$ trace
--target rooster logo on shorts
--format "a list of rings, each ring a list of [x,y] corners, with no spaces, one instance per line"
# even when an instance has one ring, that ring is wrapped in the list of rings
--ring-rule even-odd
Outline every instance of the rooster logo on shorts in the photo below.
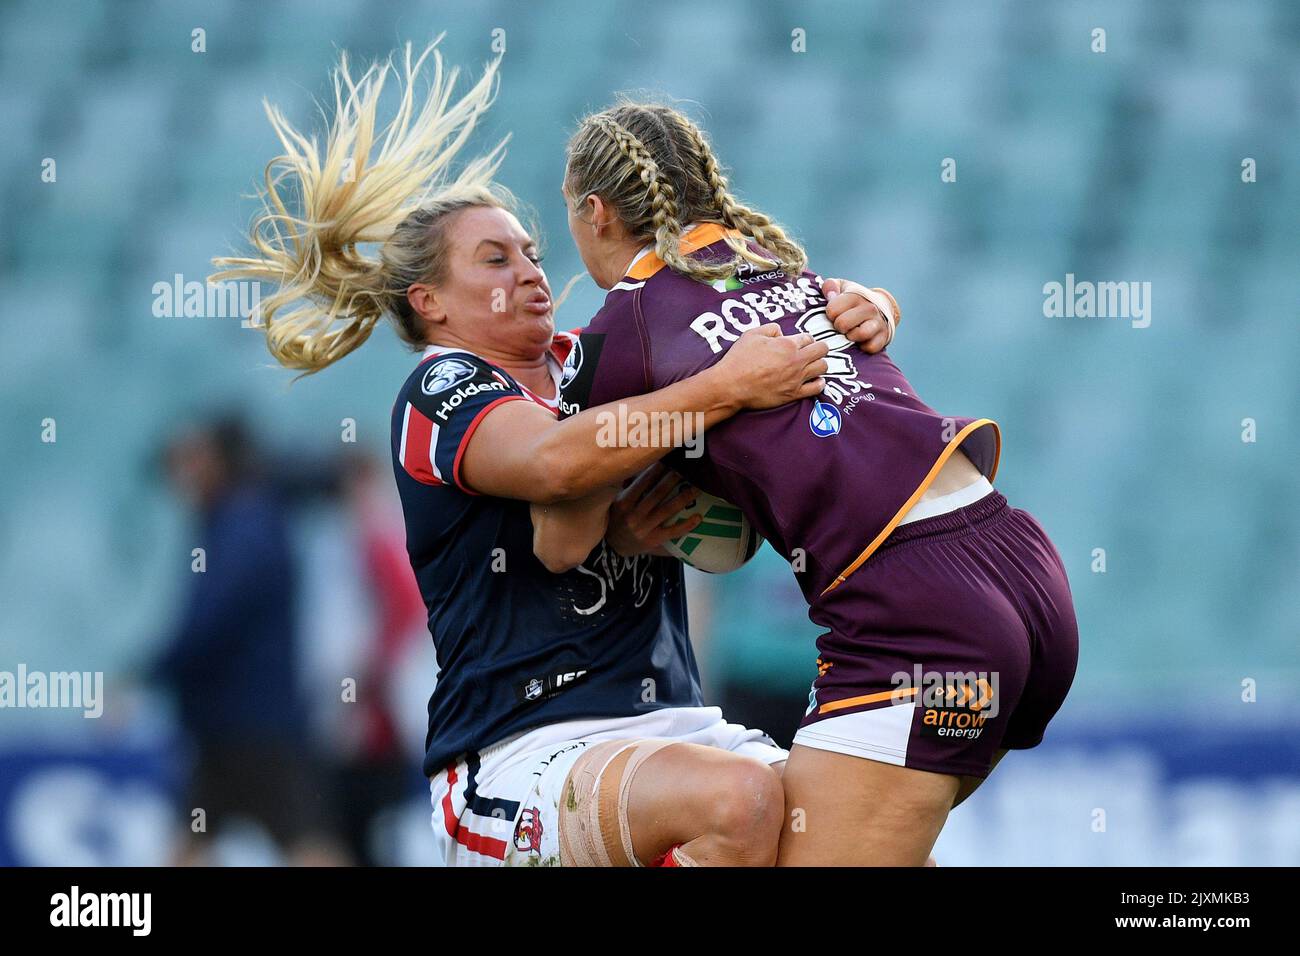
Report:
[[[541,847],[543,828],[538,808],[533,807],[523,809],[515,830],[513,839],[516,849],[522,852],[541,852]]]

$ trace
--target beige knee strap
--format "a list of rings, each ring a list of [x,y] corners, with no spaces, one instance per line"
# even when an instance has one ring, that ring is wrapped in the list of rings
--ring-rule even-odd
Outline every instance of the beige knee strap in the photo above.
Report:
[[[634,851],[627,816],[627,808],[632,781],[638,768],[650,756],[674,741],[663,739],[609,741],[592,745],[574,762],[562,791],[558,831],[562,866],[640,866]]]
[[[603,772],[614,757],[634,742],[627,740],[617,740],[591,745],[584,751],[571,768],[563,786],[558,818],[558,837],[561,855],[561,864],[565,866],[613,866],[608,847],[602,837],[599,820],[598,786]]]
[[[697,867],[700,865],[682,850],[680,846],[674,846],[670,852],[672,859],[677,867]]]

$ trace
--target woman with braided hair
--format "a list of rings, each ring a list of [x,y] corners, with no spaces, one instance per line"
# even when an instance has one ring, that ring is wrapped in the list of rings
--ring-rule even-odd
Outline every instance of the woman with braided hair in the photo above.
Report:
[[[689,531],[694,522],[669,528],[609,526],[626,545],[619,554],[603,542],[612,490],[669,452],[671,447],[602,447],[600,409],[557,421],[558,385],[576,334],[555,332],[551,292],[534,239],[515,217],[510,195],[492,181],[504,144],[451,173],[451,164],[494,96],[497,62],[459,100],[433,46],[416,58],[407,46],[395,115],[384,125],[377,106],[392,63],[352,76],[345,57],[334,77],[334,111],[323,147],[267,106],[284,152],[270,163],[250,255],[218,258],[217,280],[266,280],[276,288],[261,300],[260,319],[271,354],[284,366],[315,374],[359,348],[385,317],[420,359],[399,390],[391,416],[393,466],[404,512],[411,565],[425,602],[440,669],[431,699],[424,771],[430,779],[439,855],[446,864],[771,864],[784,802],[778,778],[768,767],[786,756],[764,733],[727,722],[703,701],[687,630],[679,563],[654,553],[665,533]],[[775,327],[748,334],[715,369],[624,404],[629,415],[697,415],[708,428],[746,408],[767,408],[822,392],[826,348],[804,333],[784,337]],[[556,574],[535,556],[530,502],[564,513],[563,501],[593,493],[603,502],[599,533],[575,566]],[[847,302],[836,311],[838,325],[858,336],[877,325],[873,310]],[[435,75],[422,105],[414,83],[429,60]],[[686,501],[672,495],[654,511],[674,515]]]
[[[579,341],[580,366],[567,369],[560,405],[565,414],[651,392],[716,366],[753,330],[778,326],[786,335],[806,331],[830,346],[824,392],[771,410],[742,412],[709,432],[702,458],[673,460],[691,483],[736,505],[793,568],[814,622],[827,630],[818,640],[817,675],[782,778],[790,815],[781,835],[778,864],[923,865],[952,807],[974,790],[1006,750],[1036,747],[1070,687],[1077,662],[1077,628],[1065,569],[1039,523],[991,488],[1001,447],[997,424],[986,418],[943,417],[926,405],[885,352],[861,353],[827,321],[827,301],[800,245],[768,217],[736,200],[700,127],[669,106],[625,101],[582,120],[570,140],[563,184],[571,232],[591,275],[610,295]],[[883,290],[853,290],[888,314],[898,307]],[[573,507],[571,533],[580,526],[580,509]]]

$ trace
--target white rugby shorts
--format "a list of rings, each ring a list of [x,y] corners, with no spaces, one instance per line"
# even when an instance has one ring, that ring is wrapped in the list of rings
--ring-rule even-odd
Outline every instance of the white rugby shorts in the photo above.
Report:
[[[574,720],[540,727],[515,735],[479,752],[462,755],[454,765],[430,778],[437,866],[559,866],[558,811],[562,789],[570,768],[587,746],[609,740],[655,738],[717,747],[770,764],[785,760],[789,754],[764,733],[725,721],[718,707],[683,707],[662,709],[633,717]]]

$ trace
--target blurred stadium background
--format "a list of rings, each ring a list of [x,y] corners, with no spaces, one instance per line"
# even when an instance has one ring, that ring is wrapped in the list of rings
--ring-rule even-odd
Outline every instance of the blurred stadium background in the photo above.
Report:
[[[102,719],[60,710],[0,710],[0,864],[155,864],[168,860],[169,819],[185,787],[186,749],[175,711],[132,679],[173,630],[191,559],[190,517],[159,471],[159,451],[176,430],[216,411],[241,410],[296,497],[290,515],[298,571],[295,667],[308,717],[302,743],[324,773],[355,758],[356,705],[340,702],[340,680],[360,674],[383,622],[360,562],[358,509],[324,479],[349,451],[380,455],[382,494],[394,499],[385,446],[391,402],[412,360],[389,331],[327,374],[293,385],[238,318],[156,316],[154,284],[204,279],[212,256],[239,246],[252,206],[245,197],[277,148],[260,106],[263,95],[305,125],[339,48],[366,59],[447,31],[442,53],[471,75],[483,66],[496,28],[507,42],[501,93],[478,141],[514,133],[501,180],[537,209],[554,286],[582,269],[568,238],[558,191],[564,142],[576,118],[626,89],[692,100],[741,194],[803,238],[816,269],[890,287],[906,316],[893,354],[935,408],[998,418],[1006,439],[998,487],[1041,519],[1065,556],[1080,616],[1083,656],[1072,696],[1040,749],[1013,757],[952,817],[935,853],[943,864],[1300,864],[1300,725],[1294,705],[1300,670],[1300,516],[1294,435],[1299,424],[1300,5],[1278,2],[886,2],[597,4],[298,2],[265,5],[17,0],[0,5],[0,399],[0,669],[104,671],[109,694]],[[814,629],[783,563],[771,551],[725,580],[693,575],[696,640],[712,702],[787,739],[815,670]],[[399,796],[366,822],[365,854],[384,863],[423,863],[429,856],[427,792],[416,768],[431,672],[427,637],[399,640],[389,704],[405,772]],[[1078,280],[1151,282],[1151,320],[1045,318],[1043,285]],[[222,835],[218,858],[233,863],[281,860],[267,835],[249,827]],[[561,309],[561,327],[583,325],[602,299],[587,280]],[[312,799],[335,803],[340,790],[318,775]],[[943,159],[957,160],[957,182],[940,182]],[[807,52],[791,52],[793,29],[805,29]],[[1245,158],[1257,161],[1258,182],[1241,181]],[[40,440],[45,418],[57,422],[57,442]],[[356,444],[341,441],[345,418],[356,421]],[[45,158],[57,161],[57,181],[41,181]],[[1092,52],[1094,28],[1106,30],[1106,52]],[[205,30],[206,52],[191,51],[193,29]],[[1242,441],[1245,418],[1256,420],[1257,441]]]

